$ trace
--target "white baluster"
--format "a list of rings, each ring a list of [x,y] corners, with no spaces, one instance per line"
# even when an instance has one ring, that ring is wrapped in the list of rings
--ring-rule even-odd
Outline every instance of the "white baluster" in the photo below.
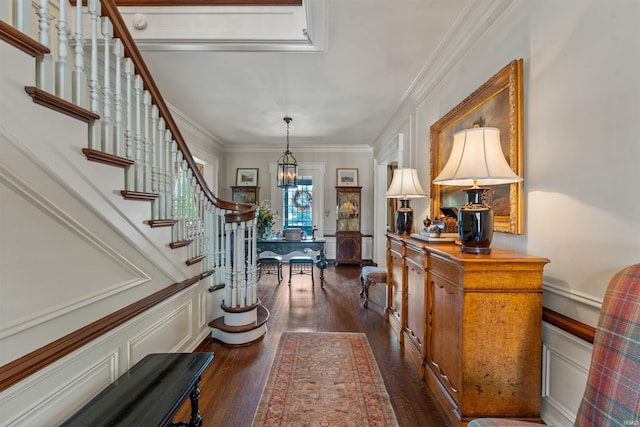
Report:
[[[252,283],[251,281],[253,291],[252,295],[251,304],[256,304],[258,299],[257,296],[257,268],[256,270],[257,262],[257,228],[256,226],[257,222],[256,218],[250,221],[250,230],[249,234],[250,238],[251,253],[252,253],[251,257],[252,279]]]
[[[32,28],[32,1],[24,0],[17,0],[12,4],[13,25],[16,29],[26,34],[31,34]]]
[[[166,200],[170,199],[170,190],[167,184],[166,176],[168,172],[167,169],[168,153],[172,138],[171,133],[168,129],[164,129],[162,135],[163,141],[158,154],[159,158],[159,173],[158,177],[161,197],[160,198],[160,204],[159,215],[161,219],[168,219],[172,218],[171,213],[167,208],[171,203]],[[165,123],[163,118],[160,119],[159,127],[163,130]]]
[[[181,161],[181,167],[185,174],[181,187],[181,204],[182,216],[184,220],[182,229],[183,239],[193,240],[193,236],[189,234],[187,227],[191,225],[193,216],[192,211],[191,194],[191,171],[188,167],[183,153],[179,151],[178,156]],[[190,252],[193,252],[193,245],[189,245]]]
[[[218,212],[220,211],[218,208],[212,205],[211,208],[211,218],[210,243],[212,255],[212,259],[211,268],[215,270],[216,277],[215,280],[216,283],[221,283],[224,278],[223,274],[224,270],[222,267],[223,263],[221,257],[221,252],[219,249],[224,242],[224,237],[221,233],[222,229],[220,227]]]
[[[143,115],[143,137],[142,141],[143,157],[143,191],[147,193],[151,193],[151,160],[150,156],[151,142],[151,97],[149,91],[145,89],[143,97],[143,104],[144,108]]]
[[[125,84],[125,129],[124,133],[126,152],[126,157],[131,160],[135,160],[135,138],[133,128],[134,125],[133,120],[133,71],[134,69],[133,64],[130,58],[125,58],[124,62]],[[131,165],[125,169],[125,189],[128,191],[133,191],[135,184],[135,165]]]
[[[123,108],[122,85],[122,62],[124,55],[124,48],[120,39],[115,39],[113,45],[115,64],[115,82],[114,105],[114,110],[115,114],[114,121],[114,142],[113,140],[114,149],[113,154],[117,156],[122,156],[123,149],[122,148],[123,141],[122,140],[122,112]]]
[[[162,133],[158,128],[159,113],[157,108],[154,104],[151,109],[151,188],[151,192],[159,195],[152,203],[152,219],[156,220],[159,219],[159,207],[163,202],[160,191],[158,177],[158,167],[157,154],[163,141],[161,137]]]
[[[233,256],[234,261],[233,264],[233,272],[232,287],[234,291],[232,295],[232,301],[233,307],[238,307],[240,303],[239,299],[240,275],[242,259],[241,254],[242,241],[238,227],[238,223],[233,223],[233,232],[234,242],[233,249],[234,247]]]
[[[134,88],[134,150],[135,162],[134,166],[135,174],[135,183],[134,187],[136,192],[142,192],[144,188],[143,161],[142,132],[142,109],[143,83],[140,75],[135,75]]]
[[[165,178],[166,198],[165,200],[166,218],[171,218],[178,219],[173,216],[173,212],[172,208],[173,204],[173,197],[175,190],[174,183],[176,171],[175,171],[176,143],[169,132],[169,137],[166,149],[166,156]],[[177,229],[174,225],[173,230]]]
[[[223,262],[221,258],[221,252],[220,248],[224,243],[224,236],[221,234],[224,232],[224,228],[221,228],[220,219],[220,214],[221,210],[213,205],[212,210],[212,219],[211,217],[212,225],[211,232],[212,240],[211,244],[213,256],[213,263],[212,268],[216,268],[218,284],[221,277],[219,275]]]
[[[51,54],[40,55],[36,60],[36,86],[39,88],[53,93],[53,80],[52,59]],[[43,45],[50,48],[50,22],[53,18],[49,11],[49,0],[40,0],[40,6],[35,13],[38,17],[38,41]]]
[[[225,289],[225,297],[224,304],[228,307],[233,307],[233,273],[231,268],[228,268],[232,265],[231,260],[231,251],[227,250],[225,253],[225,262],[226,268],[224,277]],[[232,224],[225,223],[224,228],[225,231],[224,236],[225,241],[224,246],[226,248],[231,248],[232,244],[232,240],[233,230]]]
[[[55,92],[56,96],[67,100],[69,99],[67,87],[70,74],[67,65],[69,32],[69,28],[67,22],[67,1],[61,1],[59,4],[59,14],[58,23],[56,26],[58,34],[58,59],[56,63],[55,84]]]
[[[204,200],[204,248],[204,252],[206,256],[206,271],[210,271],[214,268],[213,243],[213,210],[211,202],[205,197]]]
[[[177,151],[175,141],[172,141],[172,159],[174,159],[174,163],[172,167],[174,174],[172,178],[172,205],[171,210],[173,218],[177,220],[177,224],[173,228],[173,234],[174,232],[173,241],[184,240],[183,226],[184,228],[184,219],[182,209],[182,193],[181,164],[181,152]]]
[[[203,226],[201,210],[202,202],[202,191],[200,187],[196,185],[194,193],[195,203],[196,236],[195,240],[196,246],[196,256],[200,256],[204,254],[203,245],[202,226]]]
[[[206,229],[206,214],[207,200],[205,196],[203,191],[199,188],[198,194],[199,200],[199,216],[198,214],[200,225],[200,254],[203,255],[208,256],[207,240]]]
[[[103,61],[104,65],[103,74],[103,83],[102,92],[103,110],[101,118],[101,126],[102,130],[101,139],[101,150],[106,153],[113,153],[112,139],[111,104],[111,53],[110,49],[113,36],[113,28],[107,16],[101,18],[101,32],[103,37],[104,49],[104,54]]]
[[[189,209],[189,217],[191,221],[192,230],[192,234],[191,238],[193,242],[191,246],[193,253],[192,257],[199,256],[200,252],[199,247],[200,243],[198,231],[198,218],[195,212],[197,209],[197,197],[196,190],[191,184],[188,193],[188,201],[187,205]]]
[[[217,279],[223,283],[228,283],[225,282],[229,269],[230,264],[227,261],[227,248],[230,246],[227,246],[226,229],[226,225],[224,216],[225,214],[225,210],[216,207],[217,216],[216,214],[216,231],[220,231],[222,233],[220,238],[218,241],[217,254],[218,252],[218,270],[220,273]]]
[[[255,290],[254,285],[255,284],[254,271],[255,266],[253,260],[253,253],[251,233],[252,229],[251,221],[243,221],[245,232],[245,253],[246,259],[245,263],[246,269],[246,298],[245,305],[248,306],[252,304]]]
[[[89,108],[91,112],[99,114],[99,93],[98,70],[98,22],[100,10],[100,3],[96,0],[88,0],[88,10],[91,21],[91,59],[90,57],[91,69],[89,83],[89,96],[90,102]],[[98,149],[98,125],[95,121],[89,122],[89,148],[94,149]]]
[[[237,244],[238,270],[239,277],[238,278],[238,286],[239,290],[238,301],[239,306],[247,306],[247,292],[246,269],[246,258],[245,231],[246,231],[245,222],[241,222],[239,225]]]
[[[72,95],[73,103],[79,106],[86,107],[87,101],[86,96],[87,80],[84,68],[84,43],[82,13],[82,0],[77,0],[75,14],[75,23],[74,52],[75,54],[74,69],[72,73],[72,86],[73,84]]]

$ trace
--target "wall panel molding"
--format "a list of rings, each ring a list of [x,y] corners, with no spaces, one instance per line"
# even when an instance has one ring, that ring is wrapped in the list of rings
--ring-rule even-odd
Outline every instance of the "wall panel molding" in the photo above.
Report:
[[[46,345],[20,358],[0,367],[0,392],[19,382],[65,356],[118,327],[156,305],[185,290],[200,280],[199,275],[179,283],[167,287],[111,314]]]
[[[130,275],[130,279],[81,296],[67,301],[62,305],[53,305],[44,310],[31,313],[27,316],[7,322],[0,329],[0,340],[7,337],[37,326],[106,298],[149,282],[152,278],[139,267],[86,228],[78,221],[65,211],[64,207],[58,205],[13,173],[4,165],[0,163],[0,182],[19,197],[61,226],[71,234],[95,249],[111,262],[114,262]],[[59,243],[51,242],[52,251]],[[70,265],[78,260],[69,259]]]
[[[586,383],[593,345],[584,340],[543,321],[542,332],[543,341],[542,358],[542,385],[541,416],[545,423],[557,426],[573,426],[579,405]]]
[[[52,424],[54,420],[58,422],[66,418],[67,414],[62,408],[70,402],[84,403],[113,381],[118,377],[118,369],[119,353],[116,349],[78,371],[77,364],[81,357],[72,357],[60,364],[54,370],[27,380],[0,399],[0,408],[4,408],[3,413],[11,417],[7,422],[7,426],[20,426],[37,424],[42,425]],[[51,383],[59,386],[55,387],[46,386],[46,394],[39,394],[35,401],[22,395],[27,395],[31,390],[39,385]],[[13,400],[29,400],[29,406],[22,406],[19,414],[6,414],[7,408],[12,408]],[[59,381],[59,376],[63,376],[65,381]]]
[[[189,341],[193,338],[193,301],[189,300],[184,303],[174,308],[170,312],[156,320],[148,327],[131,337],[127,346],[127,359],[129,368],[142,359],[146,354],[162,351],[163,346],[164,349],[169,348],[169,352],[174,352],[181,348]],[[167,341],[167,337],[171,337],[172,342]],[[158,309],[162,310],[162,306]]]

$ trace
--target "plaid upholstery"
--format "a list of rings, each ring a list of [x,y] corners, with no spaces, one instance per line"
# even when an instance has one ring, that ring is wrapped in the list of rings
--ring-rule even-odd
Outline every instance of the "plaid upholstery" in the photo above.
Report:
[[[640,263],[619,271],[611,280],[607,289],[601,310],[595,336],[591,362],[585,392],[580,405],[574,427],[591,427],[636,426],[640,424]],[[534,425],[520,422],[498,419],[477,419],[469,423],[468,427],[498,427]]]
[[[574,426],[578,427],[631,426],[640,425],[640,263],[625,269],[616,274],[609,284],[601,310],[595,337],[590,369],[585,391]]]

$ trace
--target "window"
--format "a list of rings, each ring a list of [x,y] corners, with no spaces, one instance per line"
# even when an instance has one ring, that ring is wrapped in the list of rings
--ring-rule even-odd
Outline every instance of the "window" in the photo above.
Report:
[[[312,198],[313,192],[312,177],[307,176],[303,177],[298,177],[298,187],[286,188],[283,197],[284,211],[283,223],[284,229],[293,228],[299,228],[303,230],[307,236],[311,236],[313,227],[312,216]]]

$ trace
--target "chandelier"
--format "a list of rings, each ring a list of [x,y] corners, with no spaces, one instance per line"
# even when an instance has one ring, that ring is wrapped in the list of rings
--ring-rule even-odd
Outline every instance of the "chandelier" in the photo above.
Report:
[[[287,132],[286,139],[287,141],[286,150],[278,160],[277,169],[277,186],[280,188],[296,187],[297,185],[298,164],[294,156],[289,150],[289,125],[293,118],[287,116],[283,119],[287,125]]]

